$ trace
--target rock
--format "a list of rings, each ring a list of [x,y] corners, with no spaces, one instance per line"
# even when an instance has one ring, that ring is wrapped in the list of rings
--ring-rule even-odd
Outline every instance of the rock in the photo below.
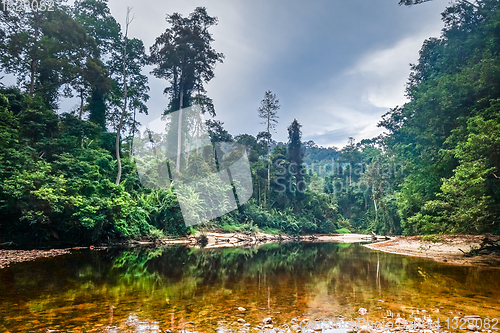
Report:
[[[242,307],[238,307],[238,310],[241,311],[246,311],[246,309]]]
[[[246,323],[246,321],[244,319],[240,318],[237,320],[239,323]]]
[[[246,323],[242,326],[249,327],[252,325],[250,323]]]
[[[366,327],[367,328],[362,328],[362,329],[357,332],[359,333],[372,333],[374,332],[370,329]]]
[[[272,324],[272,318],[270,317],[266,317],[268,318],[264,318],[262,322],[264,323],[262,324],[269,325],[267,324]]]
[[[273,328],[273,325],[269,324],[266,325],[265,324],[263,328],[266,329],[266,328],[271,329]]]
[[[478,319],[482,318],[478,315],[468,315],[464,316],[464,319]]]
[[[399,317],[395,319],[395,324],[398,325],[407,325],[407,321],[404,319]]]
[[[359,314],[361,315],[365,315],[367,314],[367,310],[364,308],[360,308],[358,311]]]

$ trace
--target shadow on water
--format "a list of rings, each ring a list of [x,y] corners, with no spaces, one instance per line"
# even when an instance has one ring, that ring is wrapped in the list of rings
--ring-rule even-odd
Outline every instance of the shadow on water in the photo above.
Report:
[[[290,243],[281,245],[271,244],[257,248],[201,249],[178,246],[150,249],[83,251],[64,256],[16,264],[0,271],[0,331],[37,331],[46,329],[68,331],[147,331],[148,326],[152,331],[196,326],[197,330],[212,331],[223,321],[229,326],[242,327],[242,318],[254,327],[266,317],[272,317],[275,324],[289,323],[292,318],[336,318],[340,315],[350,318],[358,318],[357,310],[361,307],[367,308],[370,318],[383,318],[389,311],[406,316],[417,316],[416,309],[441,320],[463,314],[474,314],[492,318],[500,318],[500,269],[449,266],[421,259],[378,252],[363,247],[359,244],[319,243]]]

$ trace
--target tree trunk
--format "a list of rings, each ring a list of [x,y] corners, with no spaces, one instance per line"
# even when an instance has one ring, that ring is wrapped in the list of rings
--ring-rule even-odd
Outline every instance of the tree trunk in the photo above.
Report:
[[[183,104],[183,83],[182,72],[181,74],[180,95],[180,105],[178,119],[177,149],[176,166],[177,173],[178,172],[180,172],[181,155],[182,145],[182,122],[183,110],[182,112]]]
[[[270,155],[270,143],[268,146],[268,160],[267,177],[267,186],[266,201],[266,205],[267,203],[267,195],[269,194],[270,188],[270,166],[271,162]]]
[[[134,139],[136,128],[136,112],[134,108],[134,114],[133,123],[131,139],[129,153],[130,158],[134,157],[133,156],[133,147]]]
[[[83,119],[82,118],[84,105],[83,98],[83,88],[80,92],[80,99],[81,99],[79,115],[79,120]]]
[[[116,155],[118,167],[118,171],[116,180],[115,184],[117,187],[120,183],[122,170],[121,164],[120,151],[120,140],[121,132],[123,125],[123,121],[126,113],[127,101],[127,90],[126,73],[127,41],[128,31],[128,27],[130,23],[129,16],[131,10],[128,6],[127,10],[126,27],[125,31],[124,44],[123,69],[123,74],[124,96],[124,101],[121,114],[116,136]]]
[[[33,97],[34,95],[34,88],[35,74],[37,67],[37,62],[36,60],[32,60],[31,63],[31,71],[30,76],[31,74],[30,81],[30,88],[29,93],[30,97]]]
[[[265,194],[265,200],[264,204],[267,205],[267,200],[270,189],[270,143],[271,139],[270,128],[270,110],[268,113],[267,125],[268,141],[268,154],[267,173],[267,190]]]
[[[29,93],[30,97],[34,97],[34,91],[35,79],[36,71],[38,67],[38,60],[36,59],[32,59],[30,65],[30,84]],[[39,35],[38,15],[35,14],[35,20],[34,35],[35,39],[34,44],[36,45],[38,41]]]

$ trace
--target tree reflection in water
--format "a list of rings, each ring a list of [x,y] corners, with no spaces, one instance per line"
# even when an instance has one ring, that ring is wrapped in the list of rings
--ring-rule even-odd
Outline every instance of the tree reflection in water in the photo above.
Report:
[[[159,330],[186,328],[192,330],[214,331],[222,320],[228,327],[243,327],[242,319],[254,327],[266,317],[272,317],[275,324],[289,324],[292,318],[336,318],[340,315],[357,319],[359,307],[367,308],[369,318],[381,318],[391,311],[405,316],[416,315],[416,309],[428,311],[427,315],[444,320],[457,314],[475,314],[491,318],[499,318],[500,270],[494,269],[450,266],[415,258],[382,253],[367,249],[358,244],[312,243],[269,244],[258,248],[199,249],[176,246],[162,248],[95,251],[81,251],[70,255],[16,264],[0,271],[0,331],[24,331],[48,329],[71,331],[145,332]]]

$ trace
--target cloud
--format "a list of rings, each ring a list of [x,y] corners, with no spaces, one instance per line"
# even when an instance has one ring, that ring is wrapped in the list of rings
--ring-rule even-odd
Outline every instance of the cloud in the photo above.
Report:
[[[346,71],[347,80],[354,82],[363,82],[360,93],[361,99],[376,107],[383,108],[389,108],[406,103],[405,90],[406,83],[410,72],[410,63],[416,63],[418,60],[418,52],[421,47],[423,41],[429,34],[425,33],[405,38],[397,42],[394,46],[374,52],[364,56],[354,67]]]
[[[358,133],[363,131],[367,126],[351,126],[349,127],[343,127],[331,130],[326,131],[322,133],[318,134],[309,135],[303,138],[303,141],[307,141],[312,140],[318,145],[327,147],[332,146],[332,142],[337,143],[334,147],[341,148],[346,145],[349,137],[354,137]]]
[[[299,104],[307,111],[307,116],[302,121],[304,137],[323,145],[344,146],[348,136],[352,136],[359,141],[365,138],[373,138],[383,133],[384,129],[376,127],[382,115],[390,109],[407,102],[405,95],[405,89],[410,70],[410,63],[418,62],[419,50],[424,40],[432,36],[438,36],[442,26],[441,22],[436,21],[410,36],[405,36],[382,48],[375,44],[363,53],[358,54],[350,66],[346,67],[339,73],[334,73],[321,90],[304,95]],[[312,105],[309,101],[316,101]]]
[[[214,101],[218,119],[223,121],[227,130],[233,134],[247,133],[255,135],[263,129],[257,114],[257,110],[266,90],[272,90],[280,100],[279,121],[274,140],[287,141],[287,128],[295,117],[302,125],[303,138],[317,138],[319,144],[344,146],[348,136],[353,136],[358,140],[379,135],[383,131],[375,126],[387,109],[405,103],[404,89],[410,70],[409,63],[417,61],[418,51],[425,38],[438,35],[441,28],[440,13],[449,0],[437,0],[409,8],[397,5],[397,0],[361,0],[339,1],[320,0],[308,3],[298,0],[274,1],[258,0],[250,1],[212,0],[142,0],[109,0],[109,5],[113,16],[123,25],[127,6],[133,7],[135,18],[130,27],[130,36],[142,39],[147,50],[167,26],[164,15],[178,12],[185,16],[198,6],[205,6],[209,14],[219,18],[219,24],[211,29],[215,41],[213,45],[216,50],[225,54],[227,59],[215,69],[216,76],[206,87],[209,95]],[[162,91],[169,83],[150,76],[149,116],[138,115],[138,120],[144,124],[159,116],[169,103]]]

